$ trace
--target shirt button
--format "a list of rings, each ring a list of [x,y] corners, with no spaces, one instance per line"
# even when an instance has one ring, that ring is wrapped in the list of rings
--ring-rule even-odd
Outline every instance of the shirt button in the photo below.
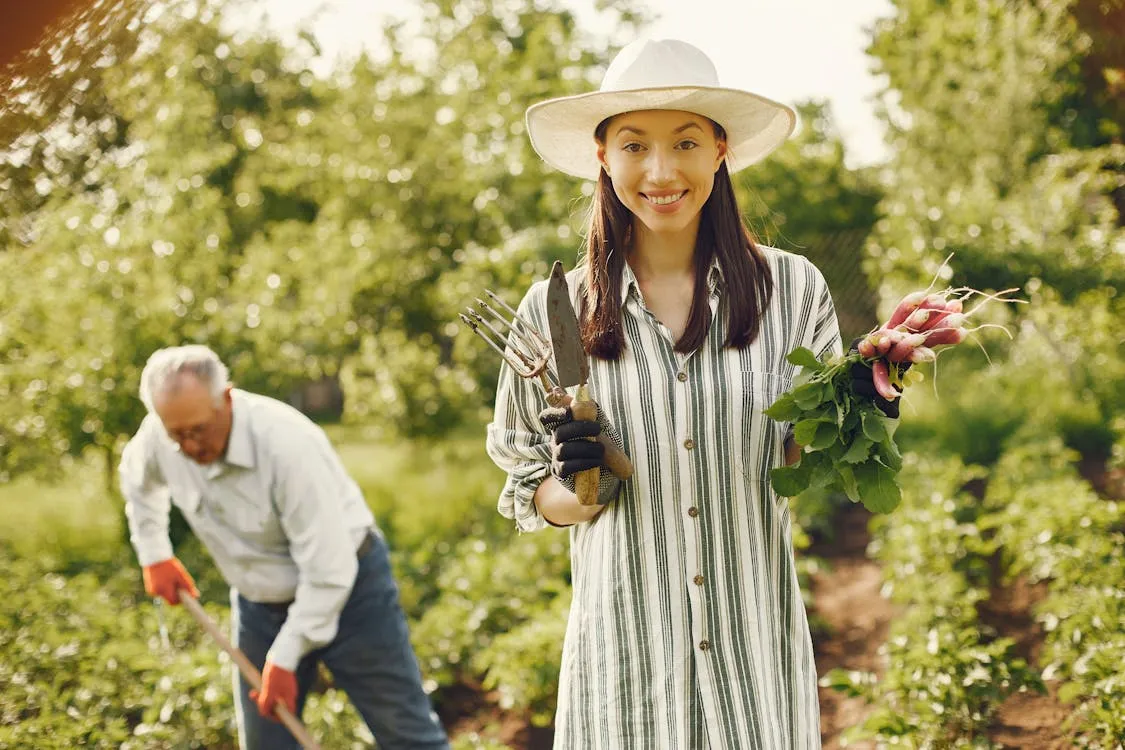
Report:
[[[687,510],[688,515],[694,518],[699,515],[699,511],[697,507],[693,506]]]
[[[702,651],[706,651],[710,648],[711,644],[710,644],[709,640],[704,639],[699,642],[699,649]]]
[[[677,373],[677,378],[680,382],[684,382],[689,378],[686,372],[680,371],[682,372]]]
[[[695,446],[695,442],[692,438],[687,438],[683,443],[684,447],[688,450],[692,450]]]
[[[697,586],[702,586],[704,582],[704,577],[701,575],[697,575],[693,577],[693,581]]]

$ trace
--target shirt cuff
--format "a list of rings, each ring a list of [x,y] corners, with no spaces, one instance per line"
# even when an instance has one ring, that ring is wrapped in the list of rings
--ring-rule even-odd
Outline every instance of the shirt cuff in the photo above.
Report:
[[[168,560],[174,556],[172,544],[167,536],[142,540],[138,540],[134,546],[137,555],[138,561],[143,568],[162,561]]]
[[[539,486],[549,474],[549,468],[541,465],[527,464],[511,474],[503,493],[511,498],[506,502],[502,499],[501,506],[508,505],[506,509],[502,508],[501,513],[510,517],[516,522],[517,529],[522,532],[532,532],[546,528],[549,524],[534,502],[534,496]]]
[[[281,668],[291,672],[296,672],[298,663],[304,655],[303,640],[299,635],[289,635],[282,630],[277,637],[266,655],[266,659]]]

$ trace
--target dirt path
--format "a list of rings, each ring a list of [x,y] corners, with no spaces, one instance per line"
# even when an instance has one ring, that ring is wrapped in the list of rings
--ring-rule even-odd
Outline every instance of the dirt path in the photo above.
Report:
[[[1076,745],[1061,728],[1064,721],[1070,714],[1070,709],[1057,698],[1058,682],[1047,682],[1048,695],[1041,695],[1031,692],[1011,695],[998,709],[989,738],[1003,748],[1034,748],[1038,750],[1065,750]],[[1046,584],[1031,585],[1021,577],[1009,585],[993,587],[988,600],[978,608],[981,621],[995,629],[999,637],[1008,637],[1014,639],[1016,652],[1034,667],[1038,667],[1044,632],[1041,625],[1034,620],[1033,608],[1046,596]]]
[[[885,641],[889,625],[894,613],[892,605],[881,595],[882,575],[878,565],[866,557],[866,548],[870,538],[867,527],[870,514],[861,505],[851,505],[841,512],[836,538],[827,543],[813,544],[808,553],[825,560],[829,568],[813,576],[813,613],[828,626],[828,634],[814,640],[818,671],[821,676],[836,668],[882,673],[878,649]],[[825,750],[840,749],[839,736],[842,731],[861,722],[870,710],[862,699],[848,697],[830,688],[820,687],[822,743]],[[850,744],[849,748],[868,747],[862,744]]]

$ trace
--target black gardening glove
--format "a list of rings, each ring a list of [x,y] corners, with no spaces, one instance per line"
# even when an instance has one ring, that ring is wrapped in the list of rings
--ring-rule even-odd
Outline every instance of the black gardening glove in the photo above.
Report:
[[[570,407],[548,407],[539,413],[539,420],[551,435],[551,473],[572,493],[576,488],[575,475],[582,471],[599,467],[598,503],[604,505],[616,498],[621,482],[605,466],[605,447],[600,443],[586,438],[595,438],[603,432],[620,448],[621,440],[599,406],[597,412],[598,420],[575,420]]]
[[[889,418],[898,419],[900,415],[899,399],[889,401],[879,394],[874,387],[872,369],[870,365],[860,362],[852,364],[850,371],[851,385],[853,392],[860,396],[871,399],[875,406]],[[888,363],[888,367],[893,368],[897,367],[900,374],[904,374],[911,366],[910,362],[902,363]],[[857,343],[863,339],[860,337],[853,340],[849,349],[849,354],[858,352]]]

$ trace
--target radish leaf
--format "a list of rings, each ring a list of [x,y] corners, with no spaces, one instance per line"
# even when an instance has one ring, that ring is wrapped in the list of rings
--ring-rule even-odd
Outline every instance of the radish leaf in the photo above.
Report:
[[[795,388],[791,392],[794,400],[799,407],[803,409],[812,409],[821,403],[832,395],[830,387],[826,387],[826,383],[813,381]]]
[[[837,443],[839,432],[838,428],[834,422],[822,421],[818,423],[813,439],[809,442],[809,448],[815,451],[823,450]]]
[[[783,466],[772,469],[770,473],[772,486],[779,496],[793,497],[799,494],[809,486],[810,464],[803,459],[793,466]]]
[[[799,421],[794,426],[794,439],[800,446],[810,446],[814,441],[820,427],[827,424],[823,419],[812,418]]]
[[[803,347],[799,347],[788,354],[786,360],[792,364],[817,372],[821,371],[825,369],[825,365],[818,360],[811,350]]]
[[[762,412],[766,416],[776,421],[783,423],[794,422],[802,417],[804,413],[802,409],[796,404],[791,392],[783,395],[779,398],[769,407]]]
[[[853,470],[851,466],[843,465],[838,465],[837,469],[839,476],[841,486],[846,495],[854,502],[859,502],[861,499],[859,487]]]
[[[854,464],[862,462],[869,456],[870,450],[874,442],[864,435],[858,435],[841,458],[842,461],[849,464]]]
[[[895,509],[901,501],[901,492],[895,480],[896,472],[873,459],[856,466],[854,471],[863,504],[871,511],[877,513],[888,513]]]
[[[863,429],[863,434],[874,442],[881,442],[889,437],[888,433],[884,424],[885,418],[873,411],[865,411],[861,414]]]

